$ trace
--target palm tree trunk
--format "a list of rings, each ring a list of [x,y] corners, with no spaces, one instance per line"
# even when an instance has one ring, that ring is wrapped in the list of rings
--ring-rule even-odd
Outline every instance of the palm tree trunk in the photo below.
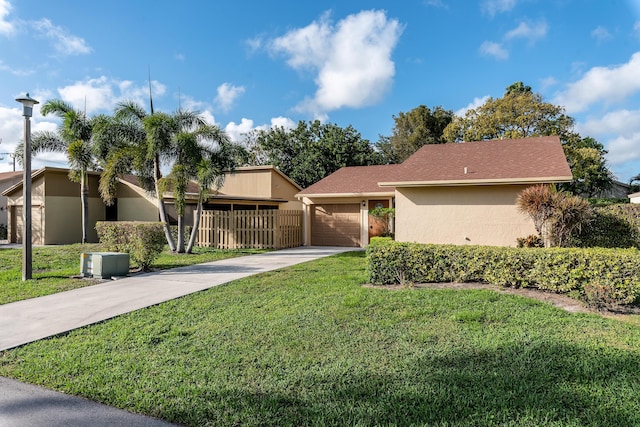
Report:
[[[156,193],[157,201],[157,205],[159,213],[159,217],[164,229],[166,239],[170,249],[172,252],[176,252],[176,246],[172,236],[169,223],[167,220],[166,207],[165,209],[164,199],[159,187],[159,181],[161,176],[160,172],[159,163],[159,156],[156,155],[154,161],[154,184]]]
[[[199,199],[196,211],[196,215],[188,244],[187,243],[186,253],[191,253],[197,237],[201,218],[202,210],[202,201],[203,200]]]
[[[88,175],[86,171],[81,171],[81,194],[82,216],[82,244],[87,243],[88,218],[89,214],[88,205],[89,194],[88,183]]]
[[[177,231],[178,237],[176,253],[183,253],[185,252],[184,241],[184,214],[180,214],[182,215],[178,215],[178,233]]]

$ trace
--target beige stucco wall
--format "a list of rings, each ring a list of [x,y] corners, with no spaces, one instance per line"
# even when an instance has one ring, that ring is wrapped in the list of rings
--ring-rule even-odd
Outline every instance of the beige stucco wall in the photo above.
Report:
[[[77,243],[82,240],[82,211],[80,197],[64,196],[47,196],[45,200],[44,213],[44,244],[60,244]],[[103,221],[105,218],[105,207],[101,199],[93,197],[89,198],[89,212],[87,236],[88,243],[98,242],[98,237],[95,228],[96,221]]]
[[[8,201],[7,197],[0,194],[0,224],[4,225],[8,225]],[[1,193],[16,184],[22,180],[22,175],[18,175],[4,180],[0,183],[0,193]]]
[[[517,194],[527,186],[520,185],[506,185],[500,186],[434,187],[412,188],[396,188],[396,240],[405,242],[467,244],[502,246],[516,246],[516,238],[529,236],[536,233],[532,220],[527,216],[518,212],[515,203]]]
[[[227,174],[223,186],[219,191],[224,194],[231,195],[241,195],[247,197],[256,197],[267,198],[271,197],[271,170],[266,169],[264,170],[239,171],[232,174]]]
[[[159,221],[159,216],[157,207],[153,202],[143,198],[118,198],[117,205],[117,217],[119,221]]]

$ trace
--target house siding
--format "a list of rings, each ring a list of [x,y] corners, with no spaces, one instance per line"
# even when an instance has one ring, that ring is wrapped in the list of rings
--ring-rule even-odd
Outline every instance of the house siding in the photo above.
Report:
[[[497,185],[493,186],[396,188],[396,203],[397,215],[395,224],[396,240],[408,242],[466,245],[516,246],[516,238],[537,234],[532,220],[526,215],[519,212],[515,204],[518,193],[528,186],[524,185]]]

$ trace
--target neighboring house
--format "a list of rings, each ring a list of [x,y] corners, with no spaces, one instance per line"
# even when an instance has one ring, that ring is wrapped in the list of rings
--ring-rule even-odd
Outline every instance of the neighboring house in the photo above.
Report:
[[[12,172],[6,172],[0,173],[0,228],[7,227],[8,225],[8,211],[7,200],[6,196],[1,195],[4,191],[11,187],[22,180],[23,171],[16,171]]]
[[[630,200],[630,203],[639,204],[640,204],[640,192],[635,192],[637,193],[630,194],[627,196]]]
[[[396,207],[395,230],[396,240],[410,242],[514,246],[517,238],[536,233],[532,220],[517,210],[516,199],[519,192],[533,184],[569,182],[573,178],[558,136],[520,139],[425,145],[400,165],[343,168],[299,193],[298,197],[305,203],[305,244],[324,245],[367,246],[370,236],[368,209],[384,199]],[[330,238],[320,235],[334,233]]]
[[[45,167],[32,173],[32,206],[33,244],[63,244],[81,242],[81,216],[80,185],[69,180],[68,169]],[[272,165],[252,168],[239,168],[236,173],[226,176],[225,184],[218,192],[212,193],[204,206],[204,210],[214,210],[301,209],[302,205],[294,196],[302,189]],[[89,225],[88,242],[98,241],[94,223],[101,220],[146,221],[158,221],[157,200],[140,186],[135,176],[124,176],[119,181],[114,202],[111,206],[106,206],[100,197],[98,191],[100,172],[89,172]],[[22,221],[22,179],[2,193],[7,199],[8,206],[9,242],[21,243]],[[185,225],[192,225],[194,212],[197,201],[197,186],[191,182],[187,191],[187,205],[185,215]],[[168,194],[167,201],[170,222],[176,222],[176,216],[171,194]]]

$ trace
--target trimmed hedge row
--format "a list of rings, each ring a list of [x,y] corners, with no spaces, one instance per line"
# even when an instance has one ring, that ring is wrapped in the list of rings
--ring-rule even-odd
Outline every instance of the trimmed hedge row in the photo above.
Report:
[[[130,254],[132,262],[143,270],[148,270],[152,263],[162,252],[166,243],[163,225],[159,222],[140,222],[118,221],[100,221],[96,223],[96,228],[100,241],[108,251],[126,252]]]
[[[378,285],[405,283],[452,282],[484,282],[507,287],[530,287],[564,293],[577,290],[584,296],[585,287],[603,289],[612,301],[625,304],[636,302],[640,294],[640,251],[633,249],[572,248],[525,248],[441,245],[394,242],[386,238],[373,239],[367,250],[370,283]]]

